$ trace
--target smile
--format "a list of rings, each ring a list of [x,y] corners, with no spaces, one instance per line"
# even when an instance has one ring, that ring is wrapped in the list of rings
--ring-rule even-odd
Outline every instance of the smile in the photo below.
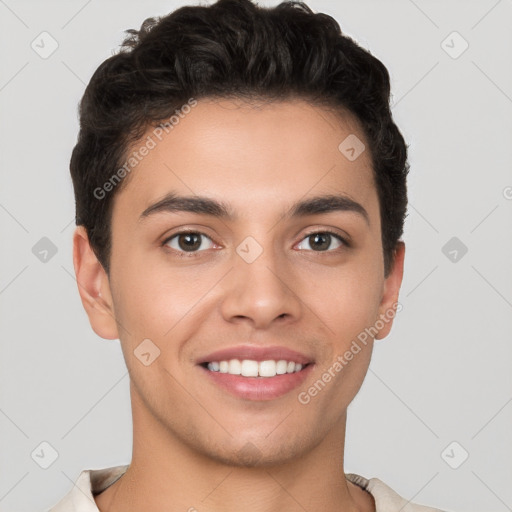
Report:
[[[236,375],[240,375],[244,377],[255,377],[270,378],[279,375],[294,373],[302,370],[303,365],[294,361],[280,360],[270,360],[260,361],[245,359],[241,361],[237,359],[217,361],[205,363],[207,369],[214,372],[219,372],[225,374]]]
[[[302,385],[314,367],[314,362],[303,365],[292,361],[280,360],[268,360],[259,362],[252,360],[239,360],[233,359],[228,361],[221,361],[201,364],[197,366],[209,382],[230,395],[240,399],[252,401],[270,401],[284,396]],[[286,372],[281,374],[276,370],[282,371],[286,362]],[[288,364],[290,368],[293,363],[293,371],[288,372]],[[221,372],[220,365],[223,369],[228,371]],[[251,375],[242,375],[242,370],[246,374]]]

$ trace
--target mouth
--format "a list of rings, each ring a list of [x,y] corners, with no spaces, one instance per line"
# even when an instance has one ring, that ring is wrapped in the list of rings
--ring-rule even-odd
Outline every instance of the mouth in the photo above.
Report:
[[[218,351],[196,361],[196,366],[207,379],[207,382],[232,396],[246,400],[259,401],[273,400],[282,397],[303,384],[315,365],[314,361],[306,355],[281,347],[259,347],[246,345]]]

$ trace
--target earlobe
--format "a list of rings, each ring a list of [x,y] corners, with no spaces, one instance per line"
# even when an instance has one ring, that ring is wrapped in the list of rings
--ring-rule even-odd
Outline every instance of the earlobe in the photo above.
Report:
[[[374,339],[381,339],[386,337],[389,333],[392,326],[393,320],[400,308],[397,309],[400,287],[402,282],[404,265],[405,251],[405,242],[399,241],[396,246],[394,254],[393,266],[389,274],[384,283],[382,299],[379,309],[379,317],[376,321],[376,324],[379,325],[379,331]]]
[[[82,303],[87,314],[92,328],[96,334],[105,339],[115,339],[119,338],[115,317],[109,279],[103,267],[97,258],[90,245],[87,233],[83,226],[78,226],[75,230],[73,237],[73,262],[78,288]]]

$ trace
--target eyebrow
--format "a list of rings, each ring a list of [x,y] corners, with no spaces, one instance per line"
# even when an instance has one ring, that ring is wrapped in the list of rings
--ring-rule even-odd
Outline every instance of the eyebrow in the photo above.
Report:
[[[141,213],[139,221],[155,214],[165,212],[187,212],[199,214],[204,214],[230,221],[236,220],[237,216],[227,203],[202,196],[181,196],[175,193],[171,192],[162,199],[151,205]],[[285,215],[287,219],[340,211],[352,212],[360,216],[370,225],[369,215],[364,207],[359,203],[344,195],[329,194],[317,196],[296,202]]]

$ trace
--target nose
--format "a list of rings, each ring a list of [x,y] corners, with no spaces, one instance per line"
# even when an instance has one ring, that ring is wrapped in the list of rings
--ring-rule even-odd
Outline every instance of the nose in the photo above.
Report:
[[[251,324],[253,328],[262,329],[269,327],[273,322],[292,323],[297,321],[302,313],[303,303],[298,295],[297,282],[289,265],[283,258],[277,258],[273,255],[271,250],[265,250],[256,260],[249,263],[237,255],[234,256],[235,261],[233,270],[229,273],[224,283],[224,296],[221,306],[221,312],[224,319],[230,322],[246,322]]]

